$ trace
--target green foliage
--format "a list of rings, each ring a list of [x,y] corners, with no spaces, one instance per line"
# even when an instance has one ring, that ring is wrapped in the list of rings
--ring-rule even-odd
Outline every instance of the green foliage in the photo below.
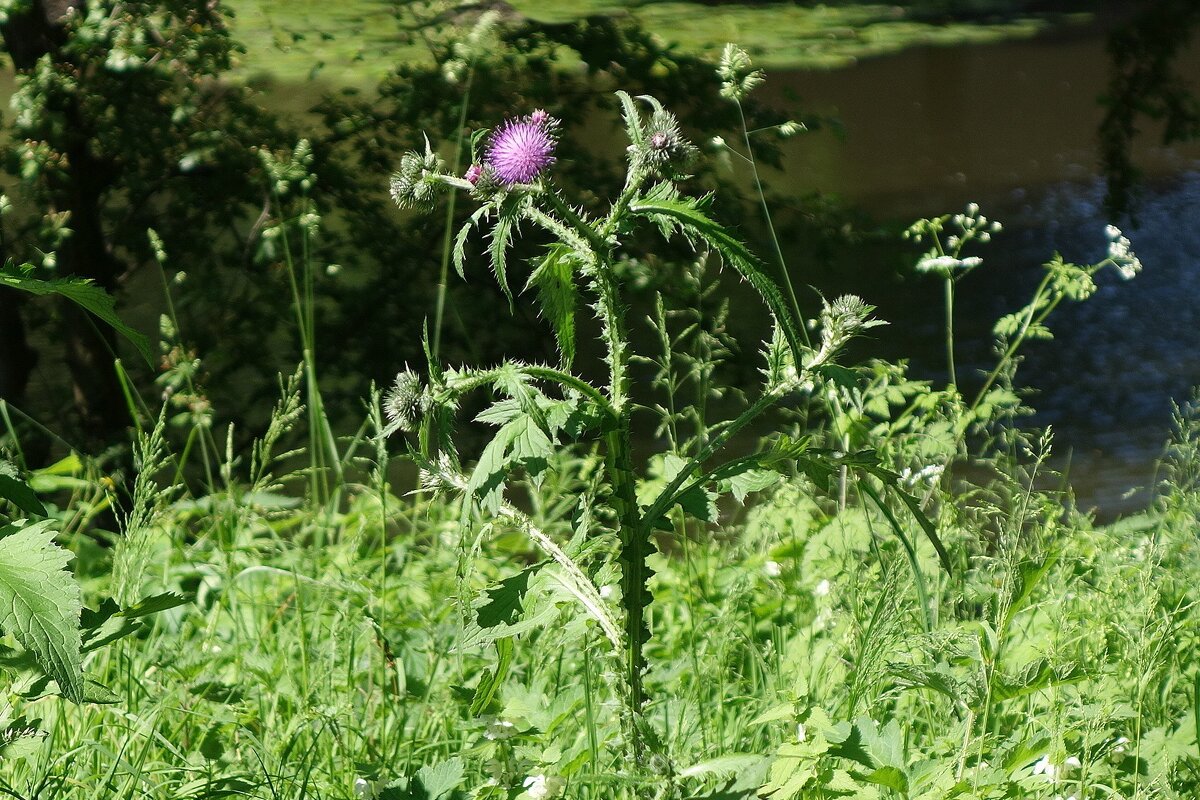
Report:
[[[23,647],[33,654],[46,673],[57,682],[64,696],[77,703],[85,700],[80,649],[79,615],[81,608],[78,586],[66,568],[72,554],[55,545],[52,520],[44,520],[33,524],[7,526],[0,534],[0,605],[4,610],[0,618],[0,629],[13,634]]]

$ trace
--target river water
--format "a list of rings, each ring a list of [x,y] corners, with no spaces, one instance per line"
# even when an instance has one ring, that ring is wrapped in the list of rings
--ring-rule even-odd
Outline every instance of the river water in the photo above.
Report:
[[[812,133],[788,148],[785,183],[799,196],[811,191],[831,192],[887,221],[904,223],[978,203],[989,218],[1003,221],[1004,231],[972,254],[983,255],[985,265],[957,284],[957,326],[959,375],[991,365],[991,327],[996,318],[1025,304],[1043,273],[1040,267],[1056,250],[1075,263],[1092,263],[1105,257],[1106,239],[1097,132],[1110,65],[1102,30],[1077,27],[1032,40],[989,45],[914,49],[838,71],[773,73],[764,89],[776,107],[829,114],[841,120],[846,134]],[[1067,469],[1080,504],[1107,516],[1144,505],[1171,425],[1172,400],[1184,400],[1200,376],[1200,143],[1164,148],[1153,126],[1147,124],[1134,149],[1135,161],[1147,176],[1135,226],[1124,226],[1146,270],[1128,284],[1111,271],[1099,276],[1099,292],[1086,303],[1061,307],[1049,321],[1055,340],[1029,343],[1019,381],[1038,390],[1028,400],[1039,412],[1032,422],[1055,428],[1056,466]],[[861,293],[892,325],[876,331],[875,353],[910,358],[917,375],[944,380],[941,286],[938,280],[916,276],[894,263],[895,251],[908,246],[914,261],[919,248],[897,241],[883,261],[875,248],[848,249],[820,269],[795,269],[794,281]],[[1200,93],[1200,46],[1192,46],[1177,66]],[[805,254],[792,249],[790,263],[806,264]]]

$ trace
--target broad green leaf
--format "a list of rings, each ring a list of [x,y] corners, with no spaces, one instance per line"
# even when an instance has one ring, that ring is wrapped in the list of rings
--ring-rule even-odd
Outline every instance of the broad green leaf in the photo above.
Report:
[[[123,323],[116,313],[114,298],[90,280],[79,278],[58,278],[50,280],[37,280],[15,270],[7,264],[0,274],[0,284],[41,296],[54,294],[64,297],[96,316],[132,343],[148,364],[153,364],[153,356],[148,338]]]
[[[11,502],[18,508],[28,514],[43,517],[47,516],[46,510],[31,488],[26,484],[6,475],[0,475],[0,497]]]
[[[733,754],[715,758],[695,764],[682,770],[679,775],[686,778],[739,775],[746,770],[758,768],[766,760],[765,756],[753,754]]]
[[[462,784],[465,773],[464,762],[458,758],[452,758],[446,761],[436,764],[423,766],[417,771],[416,780],[419,781],[427,800],[442,800]]]
[[[23,717],[10,724],[8,728],[0,733],[0,762],[11,762],[16,760],[30,757],[38,753],[47,735],[45,731],[39,729],[36,724],[29,722]]]
[[[0,539],[0,629],[13,635],[19,643],[33,654],[42,668],[57,682],[64,696],[77,703],[84,701],[85,690],[81,664],[79,620],[81,610],[80,589],[67,568],[73,554],[55,544],[50,520],[23,527]]]
[[[890,788],[907,797],[909,785],[908,777],[901,768],[893,766],[885,766],[860,776],[861,780]]]

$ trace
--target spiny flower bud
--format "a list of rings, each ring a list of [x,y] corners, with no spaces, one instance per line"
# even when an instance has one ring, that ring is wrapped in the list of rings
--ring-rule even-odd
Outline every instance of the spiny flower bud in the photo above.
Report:
[[[384,397],[383,408],[386,417],[401,430],[408,432],[412,430],[420,418],[430,407],[430,397],[418,375],[407,368],[398,374],[393,385]]]
[[[428,210],[432,208],[439,191],[446,185],[442,179],[444,162],[432,149],[427,139],[424,156],[412,150],[401,156],[400,168],[392,177],[390,187],[391,195],[397,206],[403,209]]]

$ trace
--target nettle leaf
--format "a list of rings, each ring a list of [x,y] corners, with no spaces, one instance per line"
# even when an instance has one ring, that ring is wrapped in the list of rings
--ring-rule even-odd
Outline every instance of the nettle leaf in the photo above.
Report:
[[[63,695],[77,704],[85,700],[85,688],[82,670],[79,619],[81,611],[80,589],[67,567],[73,555],[55,543],[52,521],[47,520],[17,529],[0,538],[0,629],[13,635],[21,645],[33,654],[41,668],[57,682]]]
[[[58,295],[67,299],[99,318],[132,343],[148,365],[153,363],[152,349],[148,338],[122,322],[115,310],[115,300],[105,290],[88,279],[76,278],[58,278],[50,280],[41,280],[29,277],[7,265],[0,274],[0,284],[36,295]]]
[[[801,344],[804,335],[781,291],[768,275],[762,262],[740,241],[704,213],[705,198],[700,199],[679,197],[669,184],[659,184],[644,196],[631,204],[631,212],[645,217],[655,222],[668,234],[672,227],[678,227],[689,240],[700,240],[719,253],[727,264],[732,267],[748,281],[767,304],[789,345],[796,364],[803,364]]]
[[[576,354],[576,342],[575,315],[578,293],[574,278],[574,271],[577,261],[569,247],[555,243],[531,275],[526,285],[527,290],[531,285],[537,288],[542,313],[552,325],[559,348],[564,369],[569,369]]]

